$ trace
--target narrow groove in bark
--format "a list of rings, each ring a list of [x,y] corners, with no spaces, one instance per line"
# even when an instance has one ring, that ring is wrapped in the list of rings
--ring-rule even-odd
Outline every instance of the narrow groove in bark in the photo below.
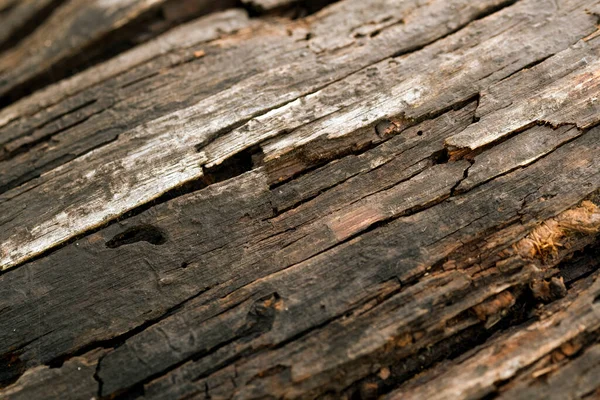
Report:
[[[413,47],[393,54],[392,58],[400,57],[405,55],[419,51],[434,44],[439,41],[445,39],[450,36],[458,32],[474,22],[481,20],[517,3],[520,0],[508,0],[496,6],[487,8],[483,10],[472,19],[464,24],[458,26],[450,31],[444,35],[431,42],[418,46]]]
[[[104,356],[102,356],[97,360],[96,369],[93,376],[94,380],[97,381],[98,385],[97,394],[99,400],[101,397],[102,390],[104,383],[100,377],[99,374],[101,361],[103,360]]]
[[[402,114],[395,116],[409,122],[409,123],[403,130],[387,136],[380,141],[374,142],[370,142],[364,146],[358,149],[348,148],[341,149],[337,152],[333,154],[329,154],[328,157],[315,161],[313,165],[301,171],[286,179],[271,183],[269,187],[271,190],[279,187],[302,176],[306,175],[330,163],[351,155],[358,156],[378,147],[394,137],[399,135],[407,129],[424,122],[428,120],[434,119],[452,110],[459,110],[467,106],[475,101],[479,98],[478,92],[476,95],[470,96],[463,100],[458,101],[437,111],[424,114],[416,118],[408,120]],[[302,152],[302,147],[289,154],[289,157],[294,158]],[[372,124],[371,128],[375,130],[380,121]],[[306,146],[310,146],[309,142]]]
[[[273,219],[289,211],[297,208],[313,200],[322,194],[326,193],[330,190],[335,188],[358,176],[370,173],[382,167],[388,163],[385,163],[373,169],[348,176],[347,178],[340,181],[319,191],[317,194],[310,196],[299,201],[290,206],[281,209],[274,209],[274,215],[268,219]],[[351,203],[345,204],[344,207],[351,205],[372,195],[391,188],[407,181],[408,181],[421,173],[427,168],[416,171],[409,176],[391,184],[383,187],[377,191],[355,200]],[[425,160],[435,158],[435,154],[418,160],[408,167],[411,167]],[[303,225],[314,220],[309,220],[302,224]],[[341,208],[337,208],[331,211],[338,211]],[[429,167],[436,164],[432,163]]]
[[[96,341],[90,343],[74,351],[56,358],[44,364],[51,368],[61,368],[65,362],[72,358],[81,356],[91,351],[99,348],[110,349],[115,349],[120,347],[130,338],[142,332],[166,319],[170,316],[176,314],[178,310],[182,309],[188,304],[208,291],[213,287],[207,287],[170,308],[160,315],[141,324],[121,334],[109,339]],[[102,356],[99,360],[94,377],[99,383],[99,394],[101,390],[103,383],[99,375],[102,359],[106,356]],[[242,303],[236,303],[213,317],[213,318],[238,306]],[[35,342],[38,338],[21,346],[17,351]],[[18,379],[19,375],[13,379]]]
[[[42,173],[58,167],[71,161],[78,157],[80,157],[93,151],[108,144],[115,142],[119,139],[119,134],[112,139],[95,146],[91,147],[86,151],[78,155],[75,155],[71,153],[65,154],[53,160],[49,163],[43,165],[5,184],[0,186],[0,194],[3,194],[8,191],[40,177]],[[21,194],[34,189],[40,185],[36,185],[19,194]],[[98,132],[95,134],[99,134],[102,132]]]
[[[168,21],[163,14],[162,10],[158,5],[149,9],[125,25],[109,32],[89,43],[72,55],[65,57],[53,65],[48,71],[40,73],[12,87],[0,96],[0,109],[24,97],[44,88],[49,85],[74,75],[78,72],[108,60],[140,44],[148,41],[165,32],[178,24],[203,15],[202,10],[197,14],[186,15],[182,20]],[[159,24],[160,28],[148,30],[147,27],[152,26],[157,27]]]
[[[543,154],[531,161],[522,165],[517,166],[490,178],[477,183],[478,184],[473,185],[466,190],[459,190],[460,181],[454,189],[453,194],[461,194],[479,187],[491,181],[496,179],[507,175],[517,170],[526,168],[531,165],[549,156],[559,149],[584,136],[584,135],[591,130],[584,130],[578,135],[565,141],[544,154]],[[503,142],[523,132],[521,130],[505,140],[501,141]],[[478,154],[483,154],[487,150],[495,146],[485,147],[487,148]],[[472,167],[476,161],[470,161]],[[467,178],[469,174],[466,174],[463,180]]]
[[[508,75],[499,81],[497,82],[500,83],[510,79],[511,78],[521,72],[525,70],[531,69],[547,60],[555,55],[555,53],[553,53],[546,56],[532,62],[524,66],[518,70]]]
[[[144,380],[124,389],[111,393],[99,393],[100,397],[110,396],[113,399],[130,399],[136,393],[143,392],[143,385],[167,373],[172,370],[176,369],[190,361],[199,359],[214,353],[220,349],[244,337],[244,335],[236,336],[210,349],[201,351],[188,356],[166,369],[158,372],[152,375]],[[202,291],[171,308],[170,311],[164,314],[158,319],[149,321],[138,328],[136,328],[136,332],[129,331],[119,336],[119,342],[115,345],[109,347],[117,348],[124,344],[130,338],[156,325],[196,298],[199,297],[212,288],[208,288]],[[246,298],[228,307],[207,319],[207,321],[211,319],[216,318],[225,313],[237,307],[250,298]],[[98,364],[98,371],[101,365],[101,359]],[[69,355],[68,358],[75,356],[76,355]]]
[[[51,123],[59,120],[68,115],[92,105],[98,101],[98,99],[91,99],[79,105],[69,109],[54,116],[36,125],[30,129],[26,131],[21,134],[15,136],[10,140],[6,142],[0,143],[0,144],[5,145],[10,142],[25,136],[29,135],[36,130],[41,129],[45,127]]]
[[[546,126],[555,129],[564,126],[572,125],[573,127],[585,132],[589,131],[591,128],[584,130],[581,129],[572,123],[562,123],[555,125],[543,120],[534,120],[516,129],[505,134],[493,141],[475,149],[471,149],[467,147],[463,148],[458,148],[451,145],[446,145],[447,150],[449,151],[450,157],[454,160],[460,160],[462,159],[471,160],[486,151],[503,143],[536,126]],[[473,123],[479,123],[479,118],[475,118],[478,119]]]
[[[27,20],[22,22],[21,26],[14,31],[0,43],[0,53],[13,47],[33,32],[48,19],[55,9],[67,1],[65,0],[53,0],[33,14]],[[8,9],[2,10],[3,13],[10,11],[17,7],[17,3],[15,3]]]
[[[246,9],[249,15],[253,17],[266,16],[272,16],[285,17],[293,19],[303,18],[316,13],[331,4],[338,2],[340,0],[293,0],[274,8],[268,9],[261,7],[260,1],[255,3],[251,0],[238,0],[237,5],[238,7]]]
[[[58,129],[40,137],[28,143],[24,144],[0,157],[0,161],[9,161],[19,155],[27,152],[39,144],[51,141],[54,136],[60,134],[60,133],[75,127],[85,122],[92,117],[104,111],[105,110],[100,110],[86,116],[79,120],[63,126]],[[74,111],[73,112],[86,107],[95,103],[97,101],[94,100],[87,103]],[[46,126],[47,124],[42,125]]]

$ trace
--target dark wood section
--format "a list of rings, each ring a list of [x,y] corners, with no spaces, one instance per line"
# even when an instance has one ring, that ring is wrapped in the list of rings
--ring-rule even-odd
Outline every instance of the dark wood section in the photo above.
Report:
[[[251,0],[225,2],[166,0],[0,1],[0,50],[0,314],[0,399],[520,399],[590,399],[600,396],[600,166],[600,2],[588,0],[351,0],[329,1]]]

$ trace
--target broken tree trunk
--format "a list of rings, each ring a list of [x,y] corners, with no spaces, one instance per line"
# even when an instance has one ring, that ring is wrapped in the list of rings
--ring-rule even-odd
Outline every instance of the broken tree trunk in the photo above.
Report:
[[[600,67],[599,2],[587,0],[406,0],[278,1],[204,2],[164,0],[24,1],[0,0],[0,17],[13,21],[0,31],[0,97],[0,249],[0,399],[89,398],[191,399],[303,398],[392,399],[591,398],[600,395],[600,132]]]

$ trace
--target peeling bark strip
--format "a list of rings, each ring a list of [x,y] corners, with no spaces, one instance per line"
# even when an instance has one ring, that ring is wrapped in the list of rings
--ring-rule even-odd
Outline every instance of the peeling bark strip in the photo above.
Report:
[[[589,0],[440,0],[242,1],[246,8],[216,12],[209,2],[78,0],[34,3],[0,0],[0,19],[20,14],[22,19],[0,31],[0,38],[24,36],[0,55],[0,93],[17,98],[30,89],[35,92],[0,110],[0,357],[0,398],[249,399],[259,398],[392,399],[590,398],[599,393],[600,300],[600,139],[598,89],[600,2]],[[92,60],[76,58],[97,45],[102,55],[91,68],[64,79],[66,67]],[[115,37],[127,37],[131,44],[105,52]],[[42,23],[35,31],[22,28],[38,17]],[[161,33],[170,26],[206,12],[210,13]],[[44,81],[43,74],[56,70],[58,76]],[[239,5],[223,1],[217,8]]]

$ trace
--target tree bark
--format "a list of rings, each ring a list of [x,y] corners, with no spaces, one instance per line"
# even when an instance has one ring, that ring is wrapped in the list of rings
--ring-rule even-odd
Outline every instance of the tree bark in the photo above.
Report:
[[[0,19],[17,16],[0,35],[0,93],[0,234],[0,399],[89,398],[191,399],[302,398],[391,399],[592,398],[600,395],[600,127],[600,40],[597,28],[600,2],[588,0],[389,0],[196,2],[166,0],[28,1],[21,3],[0,0]]]

